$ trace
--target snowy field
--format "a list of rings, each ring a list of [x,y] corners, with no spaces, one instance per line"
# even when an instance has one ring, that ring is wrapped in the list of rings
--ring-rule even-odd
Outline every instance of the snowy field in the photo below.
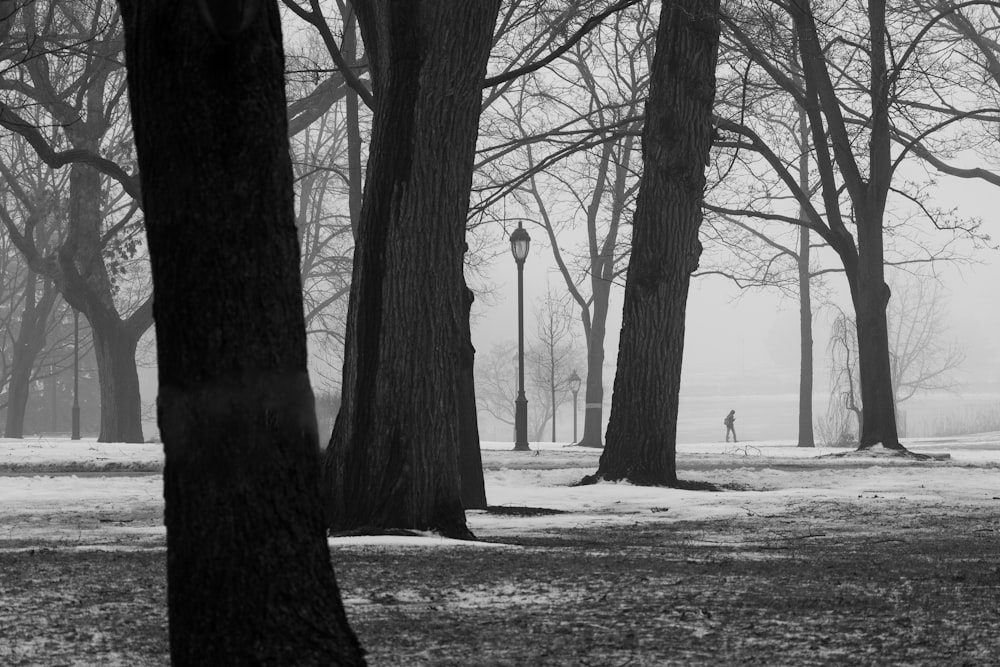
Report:
[[[512,452],[510,443],[485,443],[483,455],[489,510],[467,513],[478,542],[460,542],[435,536],[330,538],[331,554],[347,613],[374,667],[465,665],[630,665],[637,667],[672,665],[911,665],[917,667],[996,664],[1000,649],[1000,521],[1000,432],[967,437],[906,442],[910,450],[936,457],[920,461],[886,452],[795,448],[791,442],[706,443],[680,446],[677,467],[682,480],[715,484],[721,492],[636,487],[628,484],[572,485],[596,470],[600,452],[558,444],[533,444],[535,452]],[[157,666],[168,665],[161,452],[160,444],[101,444],[91,441],[0,439],[0,665]]]
[[[1000,508],[1000,432],[953,438],[906,441],[910,451],[935,455],[938,460],[918,461],[898,457],[889,452],[853,453],[843,449],[797,449],[792,442],[704,443],[678,446],[678,472],[683,480],[709,482],[726,489],[721,493],[638,487],[627,484],[572,485],[595,470],[600,451],[553,443],[532,443],[533,452],[512,452],[510,443],[484,443],[483,454],[488,501],[491,506],[542,508],[561,512],[531,516],[479,511],[468,512],[469,526],[482,541],[501,542],[520,536],[547,535],[585,525],[626,525],[772,515],[813,504],[820,519],[823,506],[840,507],[846,502],[876,499],[903,500],[923,506],[940,505]],[[0,447],[0,549],[15,550],[35,545],[66,549],[158,549],[164,545],[161,486],[162,452],[160,444],[111,444],[63,439],[2,439]],[[363,547],[472,546],[430,536],[419,538],[331,538],[334,549]]]

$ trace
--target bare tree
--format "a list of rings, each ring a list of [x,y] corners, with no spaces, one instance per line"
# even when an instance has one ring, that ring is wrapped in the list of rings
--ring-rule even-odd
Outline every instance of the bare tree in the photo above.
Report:
[[[115,294],[116,267],[107,261],[114,251],[131,249],[115,238],[122,231],[134,233],[138,225],[133,215],[105,216],[107,203],[122,192],[139,201],[138,179],[127,170],[133,160],[128,136],[122,136],[126,123],[124,72],[119,57],[123,40],[115,3],[98,1],[94,3],[27,2],[7,21],[8,36],[3,57],[17,65],[6,70],[0,80],[0,88],[8,93],[7,103],[0,105],[0,125],[23,137],[42,161],[53,168],[69,165],[69,214],[59,247],[44,255],[25,229],[4,218],[4,228],[37,273],[48,276],[71,307],[85,314],[93,332],[101,385],[101,441],[142,442],[141,409],[135,360],[136,343],[152,322],[152,303],[148,296],[123,316]],[[23,188],[15,188],[17,180],[7,165],[3,176],[30,213],[34,203]],[[55,127],[58,132],[46,133],[44,127]]]
[[[560,299],[549,290],[536,312],[537,338],[529,348],[526,359],[530,366],[532,383],[543,392],[547,399],[548,406],[546,411],[551,421],[551,441],[556,442],[556,423],[557,409],[568,396],[568,378],[573,368],[580,366],[579,359],[575,354],[573,318],[566,299]]]
[[[892,283],[893,296],[888,309],[888,321],[890,341],[890,357],[895,401],[897,406],[913,397],[916,393],[946,390],[956,387],[951,374],[961,366],[965,359],[964,351],[955,344],[946,342],[948,320],[940,283],[932,277],[917,274]]]
[[[892,284],[893,296],[887,310],[887,317],[894,403],[897,407],[919,393],[951,389],[955,386],[951,374],[964,362],[965,356],[961,348],[944,340],[947,329],[947,319],[939,283],[935,279],[918,274],[907,277],[903,274]],[[858,347],[855,322],[840,310],[833,324],[829,346],[831,377],[831,400],[838,395],[845,408],[857,416],[859,431],[863,423],[857,390],[860,376]]]
[[[434,0],[397,4],[374,0],[355,3],[374,84],[374,119],[365,190],[355,249],[346,341],[342,406],[324,459],[332,529],[432,528],[454,537],[470,537],[461,502],[458,462],[460,438],[458,386],[467,337],[461,321],[468,311],[463,269],[466,218],[483,83],[499,1],[455,4]]]
[[[720,24],[718,1],[663,0],[643,130],[643,170],[633,224],[633,240],[626,284],[622,331],[613,399],[605,449],[594,479],[625,480],[640,484],[676,484],[676,433],[686,306],[690,276],[697,268],[702,247],[698,239],[705,183],[705,171],[714,132],[712,121]]]
[[[947,74],[946,52],[924,47],[943,16],[915,17],[883,2],[872,2],[863,10],[841,12],[831,21],[831,6],[799,0],[783,5],[728,6],[726,23],[734,49],[746,55],[746,68],[764,72],[778,90],[792,97],[807,114],[822,208],[814,207],[812,193],[804,190],[783,161],[760,136],[743,122],[720,118],[718,127],[732,136],[719,142],[720,146],[756,152],[781,179],[806,215],[792,221],[815,232],[838,254],[848,280],[859,328],[860,382],[866,416],[859,446],[867,447],[879,442],[900,449],[895,423],[885,310],[890,295],[884,276],[886,235],[889,228],[887,205],[890,195],[907,200],[936,225],[956,228],[922,199],[893,181],[900,164],[914,156],[940,172],[969,177],[980,176],[994,182],[989,176],[953,168],[943,157],[949,152],[944,135],[985,111],[960,112],[949,104],[958,98]],[[913,94],[929,92],[948,104],[925,104]],[[896,39],[889,39],[890,25]]]

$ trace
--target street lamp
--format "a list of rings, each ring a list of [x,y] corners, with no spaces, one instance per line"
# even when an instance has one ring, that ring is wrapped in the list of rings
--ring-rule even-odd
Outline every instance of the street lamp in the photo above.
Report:
[[[78,399],[79,371],[79,312],[74,309],[74,380],[72,413],[72,423],[71,440],[80,440],[80,407]]]
[[[524,391],[524,356],[523,313],[523,266],[529,252],[530,244],[530,237],[527,231],[523,229],[519,221],[518,228],[511,233],[510,238],[511,250],[517,266],[518,274],[518,392],[515,401],[515,451],[530,451],[527,438],[527,402]]]
[[[573,395],[573,443],[577,443],[577,396],[581,383],[581,379],[575,369],[568,379],[570,389]]]

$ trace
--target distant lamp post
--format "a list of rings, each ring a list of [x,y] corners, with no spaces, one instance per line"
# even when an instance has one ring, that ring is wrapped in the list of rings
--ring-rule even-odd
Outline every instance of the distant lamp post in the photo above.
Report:
[[[73,402],[71,416],[72,421],[71,440],[78,440],[81,438],[80,429],[80,409],[78,397],[79,379],[79,312],[74,309],[74,369]]]
[[[577,398],[581,383],[581,379],[575,369],[568,379],[570,389],[573,395],[573,443],[577,443]]]
[[[527,231],[519,223],[518,228],[512,232],[510,238],[511,250],[517,266],[518,274],[518,390],[515,402],[515,451],[525,451],[530,450],[527,437],[527,402],[524,390],[524,352],[523,299],[523,267],[529,252],[530,244],[530,237]]]

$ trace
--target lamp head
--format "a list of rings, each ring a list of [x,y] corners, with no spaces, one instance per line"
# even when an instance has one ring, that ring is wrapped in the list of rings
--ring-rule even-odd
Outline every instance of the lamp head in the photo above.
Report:
[[[530,237],[527,231],[523,229],[520,222],[518,228],[511,233],[510,238],[511,250],[515,260],[519,264],[523,264],[529,252],[530,244]]]

